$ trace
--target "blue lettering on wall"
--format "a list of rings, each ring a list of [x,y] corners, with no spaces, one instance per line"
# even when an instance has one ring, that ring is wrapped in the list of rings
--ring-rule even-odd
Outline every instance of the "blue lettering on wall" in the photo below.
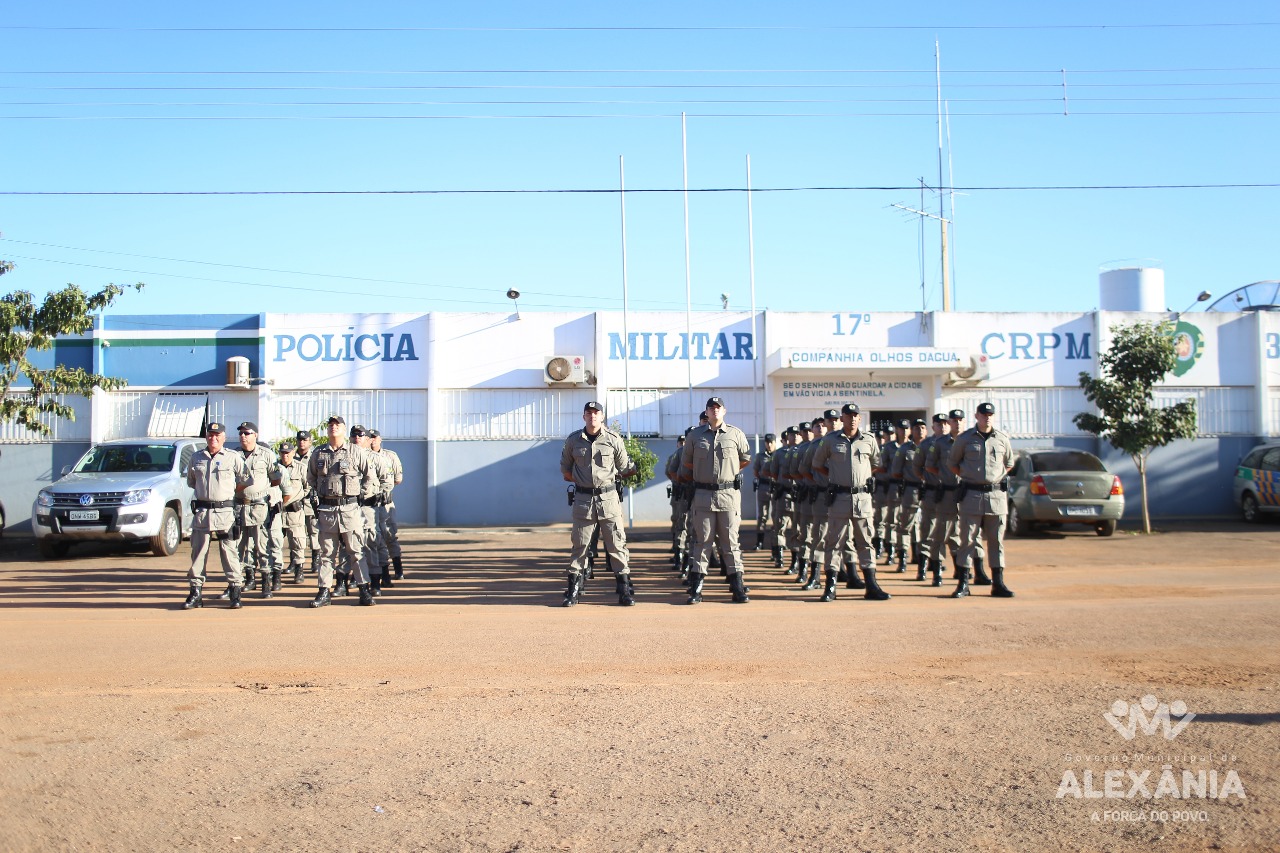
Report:
[[[1068,360],[1087,360],[1092,358],[1090,351],[1091,332],[1040,333],[1012,332],[1006,333],[995,332],[987,334],[982,340],[981,352],[992,360],[1006,358],[1013,360],[1039,360],[1054,359],[1065,344],[1064,358]]]
[[[665,332],[628,332],[625,348],[621,333],[609,332],[609,360],[620,360],[639,361],[689,359],[692,350],[692,360],[750,360],[754,359],[753,333],[734,332],[732,346],[728,333],[718,333],[714,337],[708,333],[693,333],[691,348],[689,335],[685,333],[674,334]]]
[[[306,334],[298,336],[279,334],[274,336],[276,351],[272,361],[279,362],[285,361],[287,356],[292,355],[304,361],[350,362],[355,361],[371,362],[375,361],[394,362],[418,360],[412,333],[393,334],[385,332],[381,335],[348,333],[339,335],[327,334]]]

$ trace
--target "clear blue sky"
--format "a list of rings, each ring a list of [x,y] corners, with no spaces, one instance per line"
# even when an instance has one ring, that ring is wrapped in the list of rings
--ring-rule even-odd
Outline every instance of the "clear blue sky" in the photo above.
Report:
[[[689,196],[692,293],[695,308],[750,306],[745,159],[752,158],[756,306],[776,310],[871,311],[941,309],[938,223],[926,226],[922,283],[920,220],[892,205],[920,206],[919,180],[940,183],[933,43],[939,41],[954,176],[956,302],[961,310],[1089,310],[1096,307],[1098,265],[1121,258],[1157,258],[1166,270],[1169,308],[1180,309],[1204,288],[1218,295],[1258,279],[1279,278],[1280,120],[1280,10],[1272,3],[918,3],[888,8],[848,3],[376,3],[224,3],[206,9],[171,3],[58,3],[10,8],[0,26],[0,233],[0,257],[17,263],[3,290],[147,282],[116,304],[115,312],[508,310],[507,287],[522,290],[521,310],[619,308],[622,294],[619,157],[626,161],[628,273],[633,309],[684,309],[685,263],[680,113],[688,113],[688,180]],[[1225,184],[1271,186],[1167,189],[1024,189]],[[923,204],[937,213],[940,198],[928,191]]]

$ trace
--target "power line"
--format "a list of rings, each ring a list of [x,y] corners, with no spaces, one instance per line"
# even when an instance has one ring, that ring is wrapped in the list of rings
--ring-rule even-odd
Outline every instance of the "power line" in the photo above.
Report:
[[[473,32],[477,33],[606,32],[770,32],[925,31],[1024,31],[1031,30],[1060,31],[1192,29],[1273,27],[1280,26],[1280,22],[1268,21],[1247,22],[1165,23],[1112,24],[1102,23],[1076,24],[975,24],[953,25],[780,25],[684,26],[593,26],[483,27],[479,26],[381,27],[132,27],[116,26],[10,25],[0,26],[0,31],[67,32],[206,33],[366,33]]]
[[[412,189],[390,190],[262,190],[81,191],[0,190],[0,196],[71,196],[75,197],[198,196],[368,196],[391,195],[523,195],[556,194],[608,195],[623,192],[616,188],[564,188],[560,189]],[[1280,183],[1253,182],[1249,183],[1064,185],[1007,185],[940,187],[938,192],[994,192],[1227,189],[1266,189],[1280,187]],[[868,192],[898,192],[919,190],[918,186],[866,186],[753,187],[750,191],[744,187],[688,188],[687,193],[731,193]],[[681,188],[626,188],[626,194],[679,194],[687,191]]]

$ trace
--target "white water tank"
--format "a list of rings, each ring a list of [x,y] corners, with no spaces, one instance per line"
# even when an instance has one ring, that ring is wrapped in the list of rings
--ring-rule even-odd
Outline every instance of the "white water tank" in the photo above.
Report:
[[[1103,267],[1099,275],[1099,309],[1106,311],[1161,312],[1166,310],[1164,269],[1149,262],[1131,265],[1121,262],[1123,265]]]

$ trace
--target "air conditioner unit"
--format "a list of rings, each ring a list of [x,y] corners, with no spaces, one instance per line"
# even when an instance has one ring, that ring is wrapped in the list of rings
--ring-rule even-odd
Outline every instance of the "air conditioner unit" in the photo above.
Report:
[[[948,373],[944,384],[949,386],[956,385],[975,384],[990,378],[989,358],[985,355],[979,355],[970,358],[968,366]]]
[[[544,369],[544,381],[549,384],[563,384],[582,383],[586,381],[586,372],[585,357],[580,355],[558,355],[549,357],[545,360]]]

